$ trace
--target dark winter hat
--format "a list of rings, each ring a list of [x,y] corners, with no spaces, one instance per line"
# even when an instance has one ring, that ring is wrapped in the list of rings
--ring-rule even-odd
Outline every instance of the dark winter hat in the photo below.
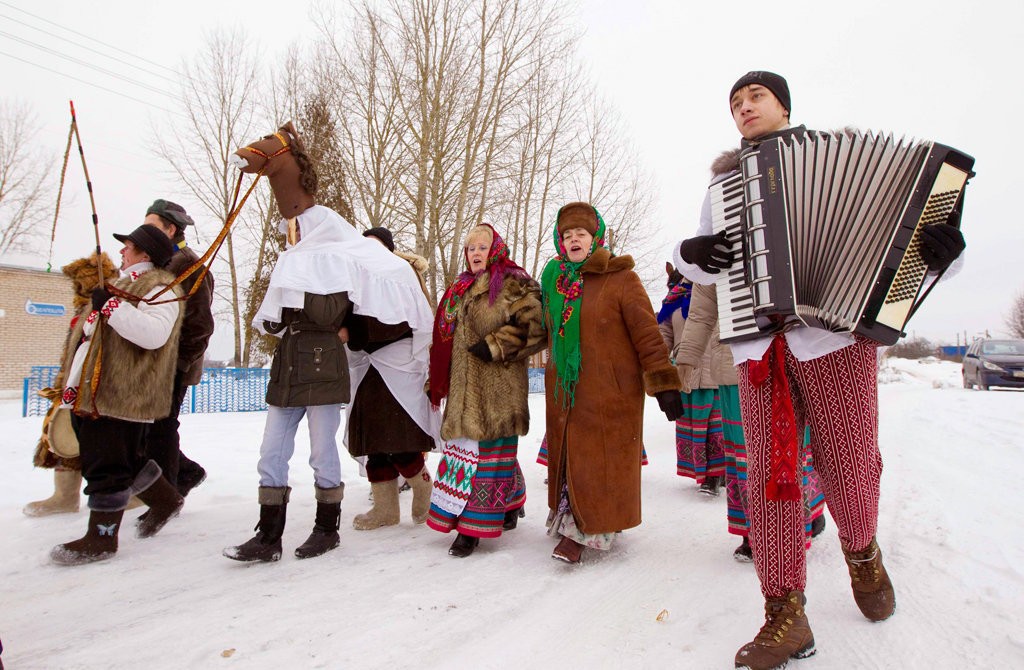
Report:
[[[145,252],[156,267],[164,267],[170,259],[174,249],[170,240],[163,232],[154,226],[142,225],[127,235],[115,233],[113,235],[116,239],[123,243],[130,240],[140,249]]]
[[[147,209],[146,214],[156,214],[165,220],[175,225],[178,229],[183,231],[189,225],[194,225],[193,219],[189,216],[184,208],[176,203],[162,199],[158,199]]]
[[[786,79],[779,75],[768,71],[750,71],[737,80],[730,90],[729,96],[730,106],[733,95],[742,88],[753,84],[758,84],[767,88],[771,91],[787,111],[791,113],[791,101],[789,88]]]
[[[384,244],[384,245],[389,251],[394,252],[395,250],[395,246],[392,233],[387,229],[383,227],[375,227],[365,231],[362,233],[364,237],[374,237]]]
[[[584,202],[573,202],[562,207],[557,214],[557,226],[558,234],[561,235],[567,230],[575,228],[584,228],[592,235],[596,234],[599,224],[596,210],[591,204]]]

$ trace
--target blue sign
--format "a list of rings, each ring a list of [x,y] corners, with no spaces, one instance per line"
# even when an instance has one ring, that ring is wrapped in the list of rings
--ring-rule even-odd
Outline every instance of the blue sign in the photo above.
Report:
[[[62,305],[58,304],[35,303],[30,300],[26,300],[25,309],[28,314],[44,316],[65,316],[66,312],[66,308]]]

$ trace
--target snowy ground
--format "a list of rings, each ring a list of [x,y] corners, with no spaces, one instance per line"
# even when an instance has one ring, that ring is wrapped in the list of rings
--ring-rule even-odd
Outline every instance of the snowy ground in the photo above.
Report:
[[[519,443],[528,485],[527,516],[515,531],[482,544],[474,555],[461,561],[446,554],[452,539],[408,521],[409,493],[402,494],[403,523],[370,533],[351,530],[352,516],[367,509],[369,486],[349,459],[343,463],[347,483],[340,548],[318,559],[297,561],[290,554],[310,530],[314,508],[311,474],[300,448],[292,463],[293,492],[282,562],[247,566],[220,557],[222,547],[247,540],[257,519],[255,461],[265,415],[240,413],[184,416],[182,434],[186,452],[209,470],[209,479],[192,494],[182,515],[151,540],[137,540],[126,526],[118,555],[109,562],[76,568],[52,567],[46,557],[51,546],[83,534],[87,512],[33,520],[21,514],[22,504],[49,494],[52,475],[29,465],[39,418],[21,419],[19,403],[0,401],[0,469],[0,636],[8,670],[102,668],[731,668],[734,653],[762,624],[762,604],[753,567],[730,558],[737,540],[726,532],[725,500],[700,497],[693,482],[674,475],[673,430],[650,401],[645,437],[651,463],[644,471],[644,524],[624,534],[609,555],[586,554],[583,566],[569,566],[549,558],[554,541],[544,535],[545,471],[533,461],[542,434],[542,397],[534,396],[534,430]],[[882,625],[866,622],[855,607],[832,522],[809,552],[808,612],[820,652],[812,658],[790,664],[799,670],[850,668],[983,668],[1024,667],[1024,537],[1019,509],[1022,499],[1018,464],[1024,457],[1024,392],[962,390],[958,365],[896,360],[883,370],[881,436],[885,467],[879,538],[897,592],[898,614]]]

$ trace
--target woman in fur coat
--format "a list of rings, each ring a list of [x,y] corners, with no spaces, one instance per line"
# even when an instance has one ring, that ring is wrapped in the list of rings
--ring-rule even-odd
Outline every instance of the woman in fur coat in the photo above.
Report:
[[[517,460],[518,436],[529,432],[527,358],[545,345],[538,283],[510,259],[507,245],[492,227],[486,224],[473,228],[466,237],[464,253],[468,267],[445,292],[436,314],[430,360],[429,394],[434,407],[446,398],[441,433],[445,445],[435,480],[427,524],[440,532],[458,531],[448,554],[462,558],[471,554],[482,538],[494,538],[515,527],[519,512],[525,501],[525,482]]]
[[[579,562],[584,546],[608,550],[617,531],[640,525],[640,475],[643,434],[644,392],[655,397],[671,422],[681,416],[680,380],[662,340],[652,307],[629,256],[614,256],[604,247],[605,225],[594,206],[578,201],[564,206],[558,213],[554,242],[558,254],[545,268],[542,279],[545,321],[552,349],[545,380],[547,412],[549,535],[562,537],[551,557],[571,563]]]

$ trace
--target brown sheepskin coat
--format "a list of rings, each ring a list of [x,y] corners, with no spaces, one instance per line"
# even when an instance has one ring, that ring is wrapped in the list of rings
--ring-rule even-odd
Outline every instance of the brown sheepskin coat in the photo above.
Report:
[[[485,271],[465,293],[460,304],[454,336],[450,370],[450,386],[440,435],[447,440],[461,437],[476,440],[491,440],[528,433],[529,427],[527,357],[544,347],[546,342],[541,315],[540,289],[536,282],[507,277],[494,303],[489,303],[488,275]],[[467,350],[481,340],[486,340],[493,361],[485,362]]]
[[[572,510],[579,529],[586,534],[608,533],[637,526],[641,523],[641,456],[643,437],[644,392],[650,395],[667,390],[680,390],[680,381],[661,336],[651,304],[629,256],[612,257],[608,250],[598,247],[582,267],[584,285],[580,317],[582,364],[573,407],[564,407],[553,391],[558,387],[555,361],[548,362],[545,381],[547,418],[549,507],[557,510],[562,479],[567,482]],[[544,315],[551,333],[550,316]]]

